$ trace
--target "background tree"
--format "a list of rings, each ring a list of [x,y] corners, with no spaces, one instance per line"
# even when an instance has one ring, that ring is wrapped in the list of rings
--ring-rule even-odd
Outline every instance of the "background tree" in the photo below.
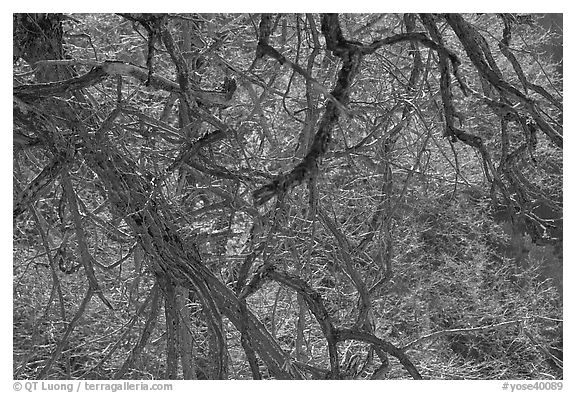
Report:
[[[483,15],[437,14],[131,14],[109,15],[14,14],[14,378],[352,379],[415,378],[562,378],[562,76],[557,54],[550,56],[550,45],[559,40],[547,16],[511,14]]]

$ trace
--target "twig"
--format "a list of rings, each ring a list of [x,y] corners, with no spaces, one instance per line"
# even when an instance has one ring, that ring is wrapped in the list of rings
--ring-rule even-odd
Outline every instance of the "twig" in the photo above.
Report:
[[[93,289],[89,287],[76,313],[70,322],[64,334],[56,347],[52,353],[51,357],[37,376],[36,379],[45,379],[48,375],[48,373],[54,363],[60,356],[64,347],[68,344],[70,336],[84,312],[85,312],[86,308],[94,293]]]
[[[114,379],[122,379],[123,377],[136,359],[140,354],[146,345],[155,327],[160,308],[159,303],[160,291],[157,285],[155,285],[152,290],[152,298],[150,308],[150,312],[142,333],[141,333],[139,342],[134,346],[130,354],[121,367],[114,376]]]
[[[106,298],[102,290],[99,285],[95,275],[92,262],[93,258],[88,249],[85,232],[80,214],[78,209],[77,196],[74,190],[67,170],[64,170],[61,177],[64,191],[67,195],[67,198],[72,217],[75,227],[78,246],[82,264],[89,283],[90,287],[94,292],[110,310],[114,308]]]
[[[458,333],[470,333],[501,328],[513,325],[517,325],[525,321],[523,319],[519,319],[517,320],[509,321],[491,325],[476,327],[468,328],[464,328],[448,329],[435,332],[420,337],[410,342],[402,347],[400,349],[404,351],[413,347],[425,341],[429,340],[433,340],[445,335],[449,334]]]

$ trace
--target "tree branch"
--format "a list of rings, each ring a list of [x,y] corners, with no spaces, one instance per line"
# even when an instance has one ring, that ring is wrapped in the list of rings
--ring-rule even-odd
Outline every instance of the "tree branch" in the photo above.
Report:
[[[328,151],[332,135],[332,130],[338,120],[340,113],[339,106],[330,100],[326,105],[326,109],[321,119],[312,144],[307,154],[301,162],[289,172],[278,176],[274,181],[261,187],[253,193],[254,203],[258,205],[262,205],[275,196],[283,194],[292,188],[315,176],[320,158]],[[327,42],[327,47],[344,61],[335,86],[330,94],[334,97],[339,104],[344,106],[348,104],[352,82],[360,71],[361,53],[357,47],[351,46],[343,38],[337,15],[325,14],[322,20],[322,30]]]

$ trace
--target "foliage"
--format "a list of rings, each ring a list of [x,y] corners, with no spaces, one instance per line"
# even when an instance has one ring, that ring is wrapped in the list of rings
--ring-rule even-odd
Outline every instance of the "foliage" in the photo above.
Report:
[[[549,16],[510,14],[489,15],[431,14],[117,14],[14,14],[14,378],[175,379],[379,379],[400,378],[497,379],[562,378],[562,310],[561,285],[562,198],[562,76],[560,66],[546,56],[559,36],[546,26]]]

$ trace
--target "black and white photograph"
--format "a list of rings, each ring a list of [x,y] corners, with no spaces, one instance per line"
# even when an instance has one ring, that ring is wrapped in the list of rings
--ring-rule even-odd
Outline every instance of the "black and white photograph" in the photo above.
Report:
[[[492,391],[563,390],[563,100],[563,13],[346,13],[185,13],[13,13],[12,100],[12,391],[191,391],[195,380],[373,380],[374,390],[383,392],[391,381],[492,381]]]

